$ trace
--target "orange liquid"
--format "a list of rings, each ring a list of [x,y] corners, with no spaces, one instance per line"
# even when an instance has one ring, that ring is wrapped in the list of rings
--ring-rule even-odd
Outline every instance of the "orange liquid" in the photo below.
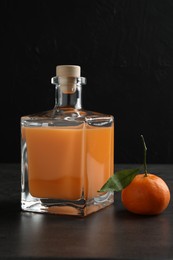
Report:
[[[32,196],[42,198],[50,198],[74,200],[80,199],[83,192],[86,199],[94,197],[98,195],[97,192],[106,181],[113,173],[113,127],[106,128],[90,128],[86,129],[80,128],[40,127],[23,127],[22,132],[23,138],[26,138],[28,158],[28,169],[29,189]]]

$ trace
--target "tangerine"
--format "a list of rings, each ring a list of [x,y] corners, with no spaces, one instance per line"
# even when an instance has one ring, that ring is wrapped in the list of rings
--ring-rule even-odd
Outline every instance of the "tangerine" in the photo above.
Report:
[[[137,214],[148,215],[154,215],[159,214],[164,211],[167,207],[170,201],[170,191],[167,185],[164,180],[156,175],[148,173],[144,173],[146,174],[140,174],[136,175],[132,182],[126,187],[122,190],[121,197],[122,202],[125,208],[129,210],[129,211]]]

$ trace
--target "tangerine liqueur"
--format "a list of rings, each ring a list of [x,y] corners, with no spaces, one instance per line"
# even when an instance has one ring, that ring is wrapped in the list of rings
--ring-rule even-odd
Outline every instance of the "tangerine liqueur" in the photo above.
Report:
[[[52,82],[55,86],[55,105],[53,109],[45,112],[21,117],[21,206],[22,210],[35,212],[85,216],[108,206],[113,203],[114,200],[112,192],[101,193],[97,192],[114,172],[114,121],[113,116],[85,110],[82,107],[82,85],[86,83],[86,79],[80,76],[80,67],[72,65],[62,65],[56,67],[56,77],[52,77]]]

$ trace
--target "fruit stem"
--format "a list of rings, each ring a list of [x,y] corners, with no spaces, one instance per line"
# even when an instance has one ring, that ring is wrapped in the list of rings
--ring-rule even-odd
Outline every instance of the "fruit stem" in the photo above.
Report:
[[[144,167],[145,177],[147,177],[147,171],[148,173],[147,168],[146,158],[147,156],[147,149],[145,141],[143,135],[141,135],[142,141],[143,141],[144,151]]]

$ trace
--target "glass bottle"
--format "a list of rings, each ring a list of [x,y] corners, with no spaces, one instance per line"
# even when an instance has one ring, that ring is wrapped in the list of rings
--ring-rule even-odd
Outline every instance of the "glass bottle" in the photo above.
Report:
[[[86,83],[86,79],[80,76],[80,66],[68,65],[56,66],[56,77],[51,78],[51,82],[55,85],[55,105],[53,109],[48,111],[32,115],[21,117],[21,210],[34,212],[85,216],[101,209],[113,203],[114,199],[113,192],[100,193],[98,191],[107,180],[114,173],[114,121],[113,116],[85,110],[82,107],[82,85]]]

